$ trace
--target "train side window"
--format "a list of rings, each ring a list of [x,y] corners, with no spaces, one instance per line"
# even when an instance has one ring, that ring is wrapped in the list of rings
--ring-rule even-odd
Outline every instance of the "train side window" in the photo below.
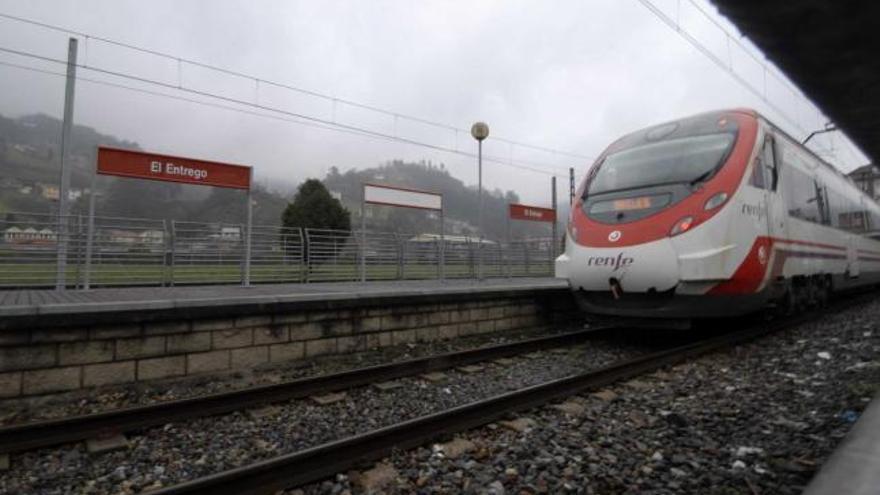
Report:
[[[880,208],[878,208],[874,205],[871,205],[869,213],[869,224],[867,234],[867,236],[873,239],[880,240]]]
[[[844,230],[854,233],[863,233],[867,231],[867,214],[860,201],[843,197],[843,209],[839,212],[839,227]]]
[[[835,189],[831,189],[827,191],[828,204],[827,207],[828,207],[831,225],[837,228],[841,228],[841,213],[844,209],[845,201]]]
[[[775,191],[777,186],[778,176],[775,157],[774,142],[772,136],[769,136],[765,139],[762,151],[762,158],[761,163],[763,164],[764,180],[767,190]]]
[[[784,195],[789,215],[793,217],[812,222],[821,223],[818,197],[816,191],[816,183],[813,177],[788,164],[787,163],[783,170]]]
[[[765,168],[763,164],[763,158],[762,153],[755,158],[749,184],[756,188],[762,189],[766,189],[765,178]]]
[[[821,185],[818,180],[814,179],[814,183],[815,195],[813,199],[815,200],[818,210],[820,223],[827,225],[831,225],[831,214],[827,190],[827,186]]]

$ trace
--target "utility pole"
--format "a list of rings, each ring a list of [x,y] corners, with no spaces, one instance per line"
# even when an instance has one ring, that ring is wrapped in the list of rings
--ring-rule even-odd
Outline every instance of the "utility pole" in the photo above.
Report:
[[[554,214],[554,219],[552,225],[552,237],[551,260],[551,265],[556,258],[557,248],[558,223],[557,210],[557,186],[556,177],[554,174],[551,178],[551,187],[552,207]]]
[[[59,193],[58,224],[56,242],[57,249],[56,278],[56,290],[64,290],[66,285],[66,269],[68,238],[67,222],[69,213],[68,196],[69,196],[70,178],[69,150],[71,146],[75,90],[77,55],[77,39],[70,37],[69,42],[64,107],[61,147],[61,164]]]

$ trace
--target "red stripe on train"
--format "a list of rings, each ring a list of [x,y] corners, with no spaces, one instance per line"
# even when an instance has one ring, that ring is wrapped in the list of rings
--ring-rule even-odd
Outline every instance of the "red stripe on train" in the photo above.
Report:
[[[759,236],[755,241],[749,252],[730,280],[721,283],[711,289],[707,294],[714,295],[749,294],[756,292],[764,281],[767,270],[770,269],[770,278],[773,279],[781,275],[786,259],[795,257],[825,259],[845,260],[847,256],[843,254],[793,250],[774,247],[775,243],[807,246],[846,251],[845,247],[807,241]],[[767,264],[772,256],[773,262],[768,268]],[[760,252],[763,247],[764,253]]]
[[[834,245],[814,242],[810,241],[806,241],[773,237],[773,241],[783,243],[815,247],[838,250],[844,251],[848,248],[837,245]]]

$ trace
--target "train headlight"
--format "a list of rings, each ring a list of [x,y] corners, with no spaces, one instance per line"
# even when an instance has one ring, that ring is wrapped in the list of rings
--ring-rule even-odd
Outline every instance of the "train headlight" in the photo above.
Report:
[[[678,235],[685,232],[690,229],[693,224],[694,219],[690,216],[686,216],[675,223],[672,228],[669,235],[672,236]]]
[[[723,192],[719,192],[707,200],[704,205],[704,210],[708,211],[717,208],[726,202],[728,197],[727,193]]]

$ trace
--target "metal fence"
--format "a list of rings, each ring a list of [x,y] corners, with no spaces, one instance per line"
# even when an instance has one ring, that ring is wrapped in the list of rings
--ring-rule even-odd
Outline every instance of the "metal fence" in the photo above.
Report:
[[[26,213],[7,213],[0,223],[0,288],[53,287],[57,285],[59,243],[66,246],[64,286],[72,288],[149,285],[162,286],[208,284],[240,284],[248,278],[251,283],[271,283],[497,277],[552,276],[554,253],[551,238],[537,238],[510,242],[454,236],[441,237],[431,233],[407,234],[386,232],[288,228],[273,226],[252,226],[249,277],[246,277],[246,228],[242,224],[203,223],[124,218],[96,217],[91,229],[86,216],[68,216],[61,225],[57,216]]]

